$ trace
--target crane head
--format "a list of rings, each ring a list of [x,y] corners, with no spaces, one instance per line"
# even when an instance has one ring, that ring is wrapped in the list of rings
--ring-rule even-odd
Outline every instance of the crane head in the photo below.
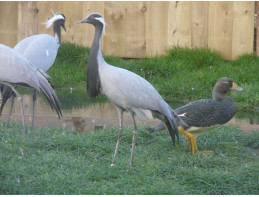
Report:
[[[61,13],[57,13],[51,18],[47,20],[49,21],[42,23],[45,24],[47,28],[48,28],[56,22],[59,21],[60,25],[62,26],[65,31],[66,31],[65,23],[66,17]]]
[[[65,23],[66,19],[67,18],[63,15],[65,14],[60,13],[56,13],[55,15],[60,15],[61,17],[61,19],[58,20],[60,20],[60,24],[62,28],[66,31]],[[64,18],[62,18],[62,17],[63,17]]]
[[[102,15],[98,13],[92,13],[90,14],[85,18],[81,20],[76,22],[76,24],[85,23],[93,24],[95,26],[100,26],[100,24],[103,28],[103,32],[105,32],[105,26],[106,24]]]

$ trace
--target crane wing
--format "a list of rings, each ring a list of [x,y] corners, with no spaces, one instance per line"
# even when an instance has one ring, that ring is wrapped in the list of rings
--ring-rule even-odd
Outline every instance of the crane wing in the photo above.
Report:
[[[38,34],[40,35],[36,35],[28,37],[20,41],[13,49],[19,52],[30,60],[30,62],[38,68],[44,71],[45,72],[52,66],[56,58],[58,50],[60,45],[56,39],[50,35],[48,34]]]
[[[13,83],[19,83],[26,84],[39,90],[39,84],[35,74],[37,70],[37,68],[32,65],[27,58],[24,57],[19,53],[15,51],[11,48],[7,46],[0,44],[0,71],[1,75],[0,77],[0,81],[3,81]]]
[[[126,109],[134,108],[145,109],[162,112],[164,114],[163,108],[168,106],[154,87],[147,81],[145,79],[134,73],[125,69],[120,68],[112,66],[103,66],[103,68],[99,69],[101,82],[102,86],[102,91],[111,101],[120,106]]]

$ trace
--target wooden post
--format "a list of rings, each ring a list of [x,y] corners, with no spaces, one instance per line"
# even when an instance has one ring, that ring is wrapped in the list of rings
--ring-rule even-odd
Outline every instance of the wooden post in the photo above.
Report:
[[[19,41],[26,37],[33,35],[38,34],[38,14],[39,10],[38,7],[38,3],[33,1],[34,2],[29,2],[29,1],[27,2],[19,2],[18,11],[18,41]]]
[[[257,19],[256,23],[257,21],[256,25],[257,23],[256,32],[256,55],[259,56],[259,4],[257,1],[256,3],[256,9],[257,18],[256,21]]]

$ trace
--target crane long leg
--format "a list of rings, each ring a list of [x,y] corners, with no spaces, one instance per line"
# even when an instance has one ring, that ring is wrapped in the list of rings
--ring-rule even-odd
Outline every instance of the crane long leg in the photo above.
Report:
[[[35,108],[35,104],[37,95],[37,91],[35,88],[33,96],[33,105],[32,118],[32,127],[34,127],[35,111],[36,109]]]
[[[132,141],[132,146],[131,155],[130,166],[133,166],[133,161],[134,153],[135,145],[137,130],[137,128],[135,120],[134,115],[132,115],[134,124],[133,136]]]
[[[24,134],[27,134],[27,130],[25,124],[24,111],[23,104],[23,100],[22,96],[17,92],[18,93],[17,96],[18,100],[20,101],[20,105],[21,109],[22,117],[23,124]]]
[[[115,150],[111,166],[114,166],[115,164],[115,160],[117,155],[120,142],[121,139],[123,134],[123,127],[122,129],[123,125],[123,111],[122,109],[117,107],[119,118],[119,125],[120,129],[119,127],[120,130],[118,135],[118,139],[117,141]]]
[[[10,120],[13,108],[14,104],[14,100],[16,95],[14,93],[12,96],[11,105],[9,113],[7,122],[6,123],[6,128],[9,124]]]
[[[21,111],[22,115],[22,119],[23,123],[24,134],[27,134],[27,130],[25,125],[24,112],[23,103],[23,99],[21,95],[19,93],[11,84],[5,82],[1,82],[4,84],[8,86],[13,90],[17,97],[20,103]]]

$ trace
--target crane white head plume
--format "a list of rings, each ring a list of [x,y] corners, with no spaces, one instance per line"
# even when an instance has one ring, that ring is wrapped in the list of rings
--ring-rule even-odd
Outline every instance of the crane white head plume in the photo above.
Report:
[[[105,22],[103,17],[96,17],[96,20],[100,21],[103,25],[103,29],[102,33],[105,34],[105,30],[106,22]]]
[[[48,28],[52,25],[53,25],[54,22],[58,20],[65,20],[64,16],[61,14],[55,14],[53,17],[48,20],[48,21],[42,23],[46,25],[46,28]]]

